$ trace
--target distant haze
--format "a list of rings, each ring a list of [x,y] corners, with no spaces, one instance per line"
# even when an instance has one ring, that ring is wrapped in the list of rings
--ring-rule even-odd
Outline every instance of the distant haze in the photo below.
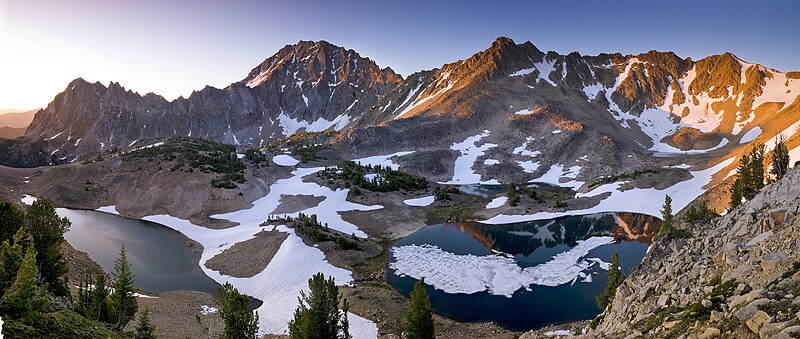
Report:
[[[415,0],[398,2],[356,1],[228,1],[150,0],[136,1],[106,0],[0,0],[0,107],[28,109],[44,106],[74,78],[82,77],[88,81],[115,82],[141,93],[153,92],[172,99],[209,85],[221,88],[244,78],[250,69],[285,45],[302,40],[324,40],[356,51],[406,76],[416,71],[438,67],[447,62],[465,58],[488,47],[497,36],[508,36],[519,42],[530,40],[541,49],[566,53],[576,50],[584,54],[597,54],[602,52],[641,53],[652,49],[673,51],[684,57],[698,58],[730,51],[744,59],[784,71],[800,70],[800,45],[796,35],[800,30],[798,2],[788,0],[757,3],[751,1],[589,2],[566,4],[562,2],[527,1],[492,3],[468,0],[445,3]]]

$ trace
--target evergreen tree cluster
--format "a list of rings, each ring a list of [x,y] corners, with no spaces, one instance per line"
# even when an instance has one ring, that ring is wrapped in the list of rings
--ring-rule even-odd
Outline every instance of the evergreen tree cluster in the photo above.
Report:
[[[540,203],[544,201],[533,188],[524,186],[519,186],[514,183],[510,183],[507,189],[507,195],[508,199],[507,204],[512,207],[517,206],[522,196],[526,196],[531,199],[535,200],[536,202]],[[556,207],[564,207],[567,205],[559,200]]]
[[[436,201],[451,200],[450,194],[459,194],[458,188],[451,186],[436,186],[433,190],[433,195]]]
[[[344,179],[346,187],[354,186],[371,191],[378,192],[388,192],[402,190],[411,191],[429,188],[429,184],[425,178],[390,168],[379,165],[374,166],[368,165],[366,167],[352,161],[346,161],[338,168],[334,167],[328,168],[323,172],[318,172],[318,175],[330,178]],[[371,179],[366,179],[365,174],[377,174]]]
[[[689,222],[698,222],[696,221],[708,222],[715,218],[720,216],[713,209],[709,208],[706,201],[702,201],[697,204],[690,206],[686,211],[683,217],[683,220]]]
[[[789,153],[788,149],[785,143],[786,141],[785,137],[781,133],[775,138],[775,146],[771,153],[771,169],[770,171],[776,181],[782,179],[785,175],[787,173],[790,162]]]
[[[359,246],[358,239],[354,236],[345,236],[332,232],[327,224],[322,225],[317,219],[317,215],[313,214],[309,216],[303,213],[299,213],[297,217],[286,216],[277,218],[270,216],[268,218],[268,222],[279,222],[284,224],[297,230],[299,234],[320,242],[324,242],[333,241],[339,249],[346,250],[353,250],[362,251],[363,249]]]
[[[82,280],[79,287],[77,301],[75,305],[75,311],[90,319],[112,325],[116,331],[122,332],[138,311],[138,298],[135,293],[139,290],[134,287],[135,278],[127,258],[127,254],[123,245],[115,262],[115,269],[111,286],[107,287],[106,277],[103,273],[95,275],[87,274]],[[148,319],[140,318],[140,326],[151,326]],[[145,318],[149,317],[149,311],[148,315],[142,314]],[[144,320],[149,324],[141,324]]]
[[[222,307],[220,314],[224,322],[224,328],[220,338],[227,339],[255,339],[258,331],[258,324],[259,314],[248,309],[248,297],[242,294],[227,281],[225,285],[217,290],[217,297],[218,301]]]
[[[309,291],[308,295],[302,290],[298,307],[295,311],[293,319],[289,323],[289,334],[291,338],[304,339],[350,339],[348,314],[349,304],[344,299],[342,310],[338,309],[342,298],[332,277],[326,279],[322,273],[318,273],[308,280]]]
[[[736,178],[731,189],[731,195],[730,208],[734,208],[741,204],[742,200],[749,200],[753,198],[759,190],[765,186],[764,164],[765,148],[764,144],[758,144],[753,146],[749,153],[742,156],[739,163],[737,170]]]

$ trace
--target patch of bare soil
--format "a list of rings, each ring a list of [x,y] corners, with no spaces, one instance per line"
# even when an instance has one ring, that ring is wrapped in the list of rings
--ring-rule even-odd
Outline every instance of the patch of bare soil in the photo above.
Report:
[[[210,293],[194,291],[174,291],[160,293],[154,298],[139,298],[139,314],[145,308],[150,309],[150,319],[156,327],[156,334],[162,338],[198,338],[215,337],[223,331],[224,324],[218,312],[207,314],[201,312],[203,305],[220,309],[215,297]],[[137,319],[128,327],[135,327],[138,323]],[[209,336],[204,329],[210,329],[213,335]],[[200,317],[200,323],[196,320]],[[138,319],[138,313],[135,318]]]
[[[207,261],[206,266],[211,269],[219,272],[223,274],[239,278],[245,278],[252,277],[265,269],[276,253],[279,249],[284,240],[288,237],[288,234],[274,230],[264,230],[253,238],[249,240],[238,243]]]
[[[294,213],[315,207],[326,198],[309,195],[282,195],[280,204],[272,214],[283,214]]]
[[[365,190],[361,190],[361,194],[355,195],[352,191],[348,197],[348,201],[366,205],[380,205],[384,207],[378,211],[349,211],[340,213],[343,219],[358,226],[363,231],[371,236],[395,239],[403,237],[416,231],[426,226],[426,211],[431,207],[412,207],[405,204],[403,200],[432,195],[428,190],[411,193],[399,192],[372,192]]]
[[[401,338],[402,329],[406,314],[409,308],[409,300],[385,283],[360,283],[352,287],[340,287],[340,290],[350,303],[350,311],[371,320],[375,321],[379,329],[379,338]],[[513,333],[493,323],[461,323],[435,315],[436,338],[499,338],[507,339],[512,337]]]

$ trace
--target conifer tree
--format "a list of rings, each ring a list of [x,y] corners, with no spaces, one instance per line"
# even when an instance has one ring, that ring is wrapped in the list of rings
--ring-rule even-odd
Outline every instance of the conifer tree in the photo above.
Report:
[[[33,244],[37,254],[37,263],[39,267],[38,283],[42,284],[46,283],[49,291],[58,296],[65,296],[69,294],[66,278],[68,267],[60,251],[60,247],[64,240],[63,234],[71,227],[68,219],[59,217],[56,213],[53,203],[45,199],[37,199],[28,209],[26,215],[26,225],[27,231],[33,238]]]
[[[139,319],[139,323],[136,329],[135,339],[154,339],[157,337],[155,333],[156,328],[151,322],[149,316],[149,308],[144,308],[140,315]]]
[[[24,250],[25,254],[11,284],[0,299],[0,311],[4,316],[9,315],[14,319],[20,319],[26,323],[32,323],[36,321],[47,302],[37,283],[38,271],[36,260],[37,253],[32,247],[28,247]]]
[[[118,257],[115,263],[115,269],[113,287],[113,292],[111,295],[111,303],[113,310],[116,331],[123,331],[126,326],[133,318],[138,310],[138,301],[135,293],[137,290],[134,286],[135,279],[128,262],[124,244],[123,243]]]
[[[750,152],[750,183],[747,190],[744,192],[748,193],[744,196],[748,199],[752,199],[759,190],[763,188],[765,184],[764,168],[765,144],[758,144],[753,146]]]
[[[242,294],[227,281],[224,286],[217,290],[217,297],[218,301],[222,307],[220,314],[224,322],[224,329],[221,337],[225,339],[255,339],[258,329],[258,314],[248,309],[248,300],[247,296]]]
[[[415,284],[410,296],[410,309],[407,315],[405,325],[405,333],[407,339],[430,339],[435,338],[435,331],[433,317],[433,310],[426,292],[424,282],[419,279]]]
[[[780,180],[785,175],[788,170],[789,165],[790,161],[788,150],[785,144],[785,137],[780,133],[775,140],[775,146],[771,154],[771,158],[772,162],[771,167],[771,174],[774,176],[775,180]]]
[[[24,213],[15,205],[8,201],[0,201],[0,242],[7,240],[11,241],[16,232],[23,226],[25,219]]]
[[[106,276],[102,273],[95,276],[94,287],[91,292],[91,305],[93,318],[98,321],[105,322],[111,322],[111,318],[109,312],[109,303],[108,298],[110,292],[106,285]]]
[[[13,239],[5,239],[0,246],[0,295],[2,295],[11,285],[14,281],[23,259],[23,248],[21,242],[25,235],[23,230],[19,229],[13,237]]]
[[[289,334],[291,338],[310,339],[332,339],[349,338],[351,334],[343,332],[345,324],[349,328],[349,321],[345,319],[347,315],[338,308],[341,297],[332,277],[326,280],[322,273],[317,273],[308,280],[310,293],[301,292],[298,307],[295,311],[294,317],[289,324]]]
[[[664,203],[662,207],[662,220],[660,228],[658,233],[654,239],[657,240],[662,238],[672,233],[672,229],[673,227],[672,223],[673,219],[672,210],[671,204],[672,200],[670,196],[666,194]]]
[[[515,183],[510,183],[507,190],[507,196],[508,200],[507,201],[508,205],[512,207],[517,206],[519,199]]]
[[[625,276],[619,269],[619,263],[618,252],[616,251],[612,254],[611,261],[608,271],[608,283],[602,295],[596,298],[599,305],[601,309],[605,309],[610,302],[611,298],[613,298],[616,292],[617,287],[618,287],[623,283]]]

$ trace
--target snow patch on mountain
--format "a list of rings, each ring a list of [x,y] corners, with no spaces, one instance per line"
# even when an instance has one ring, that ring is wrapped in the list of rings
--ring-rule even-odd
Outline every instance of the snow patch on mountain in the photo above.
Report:
[[[283,134],[286,136],[292,135],[303,128],[306,132],[320,132],[332,128],[337,131],[341,130],[350,123],[350,116],[344,113],[338,116],[331,121],[322,118],[310,123],[302,119],[294,119],[290,117],[282,112],[278,117],[278,121],[283,130]]]
[[[435,201],[435,197],[433,196],[426,196],[426,197],[407,199],[403,201],[406,205],[410,206],[421,207],[429,206],[431,204]]]
[[[395,163],[390,159],[397,157],[401,157],[410,154],[414,153],[414,151],[402,151],[386,155],[380,155],[361,158],[352,160],[353,162],[361,164],[363,166],[379,166],[386,168],[390,168],[394,170],[398,170],[400,165]]]
[[[450,149],[459,151],[461,155],[455,160],[453,177],[450,181],[439,184],[456,184],[460,185],[481,183],[481,176],[474,171],[473,167],[478,158],[483,155],[486,150],[497,146],[496,144],[486,143],[480,146],[477,145],[480,140],[490,135],[490,130],[484,130],[482,133],[469,137],[462,142],[452,144]],[[490,182],[497,182],[495,180]]]
[[[757,137],[761,135],[762,131],[760,127],[756,126],[746,132],[741,138],[739,142],[741,144],[747,143],[752,141],[756,139]]]

